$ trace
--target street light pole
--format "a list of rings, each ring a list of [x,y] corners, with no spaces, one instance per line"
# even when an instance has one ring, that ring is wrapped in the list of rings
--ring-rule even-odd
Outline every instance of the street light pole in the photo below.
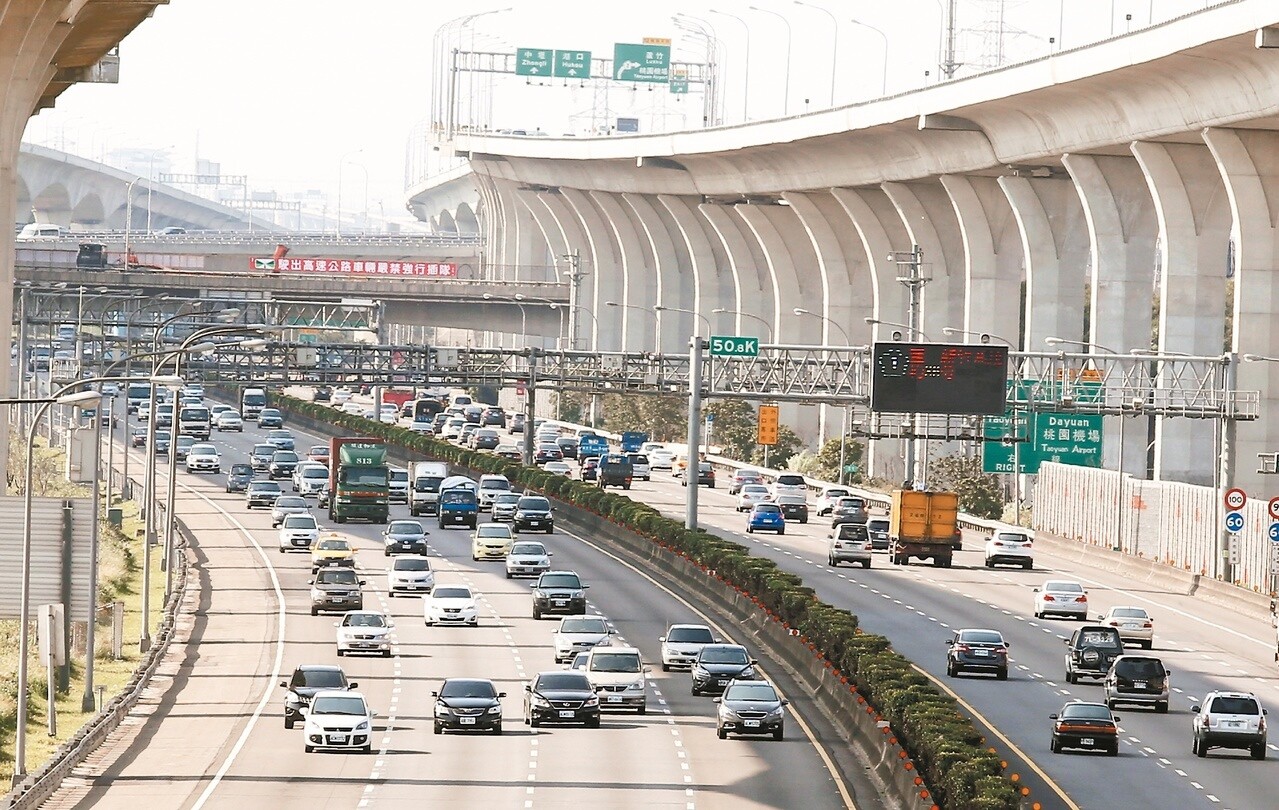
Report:
[[[741,16],[709,8],[710,13],[718,14],[735,20],[742,25],[745,33],[745,38],[743,70],[743,122],[749,121],[749,81],[751,61],[750,56],[750,44],[751,34],[750,25]]]
[[[342,225],[342,206],[343,184],[343,166],[347,158],[352,155],[362,153],[363,148],[347,151],[340,157],[339,164],[338,190],[337,199],[337,213],[335,227],[335,235],[340,238]]]
[[[767,343],[774,343],[774,338],[773,325],[769,321],[762,317],[751,313],[739,310],[731,310],[721,307],[712,310],[712,314],[730,314],[739,317],[744,317],[752,319],[762,324],[767,331]],[[740,326],[736,327],[740,329]]]
[[[789,114],[789,96],[790,78],[789,71],[791,63],[792,39],[791,24],[784,14],[771,10],[761,8],[751,5],[750,10],[775,16],[786,26],[786,51],[784,79],[784,102],[783,117]]]
[[[874,26],[867,24],[856,19],[850,19],[849,21],[856,25],[875,31],[881,38],[883,42],[883,60],[881,72],[881,97],[886,96],[886,84],[888,65],[889,45],[888,38],[884,31]]]
[[[845,475],[849,412],[849,406],[846,402],[842,408],[842,422],[840,442],[839,465],[838,483],[843,486],[845,479]],[[827,328],[825,332],[828,336],[830,325],[839,330],[845,342],[845,346],[851,346],[852,342],[842,325],[825,315],[802,308],[793,308],[793,314],[797,316],[807,316],[820,319]],[[828,338],[824,338],[822,343],[829,343]],[[825,420],[823,414],[823,428]],[[821,407],[826,408],[825,403]]]
[[[828,9],[799,0],[794,0],[794,4],[827,14],[832,24],[833,47],[830,86],[830,100],[829,105],[832,109],[835,105],[836,85],[838,68],[839,46],[839,21],[835,14]]]

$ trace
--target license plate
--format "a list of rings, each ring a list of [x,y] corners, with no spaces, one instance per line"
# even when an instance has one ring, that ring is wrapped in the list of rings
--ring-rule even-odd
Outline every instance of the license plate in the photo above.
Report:
[[[1242,721],[1225,721],[1223,724],[1225,727],[1234,729],[1239,728],[1243,728],[1246,724]]]
[[[461,725],[472,725],[476,723],[476,717],[462,717],[458,719]]]
[[[540,525],[540,521],[530,520],[532,521],[528,521],[528,525],[531,527],[535,527]]]
[[[1134,630],[1140,629],[1139,625],[1132,623],[1126,623],[1124,626],[1125,629],[1129,629]]]
[[[610,695],[605,699],[609,703],[619,703],[622,701],[622,697],[617,695]]]
[[[329,601],[333,603],[340,603],[346,600],[342,597],[329,597]]]
[[[329,742],[332,744],[345,744],[348,738],[347,735],[329,735]]]
[[[554,606],[559,607],[564,607],[568,604],[566,600],[554,600],[553,602]]]
[[[1134,682],[1134,688],[1139,689],[1146,689],[1148,685],[1147,686],[1147,682],[1139,681]]]
[[[750,728],[756,728],[760,726],[760,720],[748,720],[750,719],[743,721],[743,726]]]
[[[717,682],[719,686],[727,686],[728,682],[729,681],[725,680],[722,679]]]
[[[1095,738],[1081,738],[1081,745],[1086,746],[1091,746],[1095,745]]]
[[[983,649],[979,649],[975,651],[976,655],[980,657],[987,657],[991,654],[989,650]]]
[[[558,712],[558,716],[561,718],[572,718],[576,715],[574,711],[562,711],[564,710]]]

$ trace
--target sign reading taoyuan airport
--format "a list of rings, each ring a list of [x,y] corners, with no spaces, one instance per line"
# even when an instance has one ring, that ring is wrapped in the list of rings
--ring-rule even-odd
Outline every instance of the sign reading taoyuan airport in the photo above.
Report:
[[[397,261],[389,260],[361,260],[326,258],[292,258],[256,257],[251,259],[251,270],[284,273],[305,273],[351,275],[402,276],[432,278],[457,278],[458,268],[455,263]]]

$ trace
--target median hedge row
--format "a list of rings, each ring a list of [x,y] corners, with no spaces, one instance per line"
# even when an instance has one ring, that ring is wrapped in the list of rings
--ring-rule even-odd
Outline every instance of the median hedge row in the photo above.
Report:
[[[441,460],[476,473],[502,474],[523,490],[533,490],[600,515],[684,557],[746,595],[763,610],[793,632],[886,721],[919,768],[938,806],[955,810],[1012,810],[1020,805],[1020,790],[1003,773],[999,757],[984,745],[984,739],[953,699],[941,692],[905,658],[892,650],[887,638],[861,631],[855,614],[821,602],[799,576],[782,571],[772,560],[751,555],[745,546],[700,530],[693,532],[649,506],[612,491],[488,454],[472,451],[438,439],[295,398],[280,396],[273,403],[283,411],[332,425],[340,433],[373,436],[425,459]]]

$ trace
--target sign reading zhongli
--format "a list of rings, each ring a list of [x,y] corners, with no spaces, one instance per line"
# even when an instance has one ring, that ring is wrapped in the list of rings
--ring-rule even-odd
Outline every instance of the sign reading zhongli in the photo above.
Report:
[[[252,270],[288,273],[307,273],[349,275],[401,276],[435,278],[456,278],[459,270],[455,263],[397,261],[391,260],[361,260],[326,258],[281,258],[265,257],[251,259],[250,266]]]

